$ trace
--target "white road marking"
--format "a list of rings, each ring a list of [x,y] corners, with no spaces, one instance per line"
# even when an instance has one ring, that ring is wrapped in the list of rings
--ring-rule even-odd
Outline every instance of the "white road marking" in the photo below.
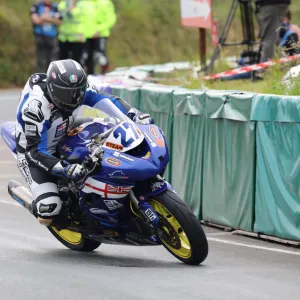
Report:
[[[22,205],[12,199],[13,200],[8,200],[0,199],[0,203],[10,205],[19,206],[17,207],[22,207]]]
[[[206,236],[221,236],[232,235],[232,232],[215,232],[211,233],[206,233]]]
[[[17,162],[15,161],[0,161],[0,165],[13,165],[17,166]]]
[[[239,246],[249,248],[263,250],[274,252],[276,252],[286,254],[296,255],[300,256],[300,252],[286,250],[277,248],[273,248],[255,245],[253,245],[226,240],[212,237],[209,236],[215,235],[213,236],[220,235],[228,235],[232,233],[228,232],[217,232],[215,233],[210,233],[206,234],[208,242],[209,241],[216,242],[235,246]],[[18,207],[22,207],[20,204],[15,201],[11,200],[12,201],[8,200],[0,199],[0,203],[9,205],[13,205]]]
[[[21,174],[14,173],[16,174],[0,174],[0,180],[3,179],[11,180],[12,179],[21,179],[21,177],[22,179]]]
[[[281,253],[288,254],[296,255],[300,256],[300,252],[285,250],[283,249],[266,247],[255,245],[246,244],[233,241],[232,241],[221,239],[211,237],[207,237],[207,240],[214,242],[217,242],[225,244],[229,244],[231,245],[244,247],[256,249],[269,251]]]

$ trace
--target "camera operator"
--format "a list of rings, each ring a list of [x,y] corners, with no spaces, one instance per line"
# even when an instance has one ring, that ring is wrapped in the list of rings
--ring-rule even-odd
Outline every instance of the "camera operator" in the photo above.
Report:
[[[279,30],[287,13],[290,3],[291,5],[291,0],[255,0],[259,19],[260,27],[261,47],[261,56],[260,61],[263,62],[273,59],[276,49],[280,45]]]

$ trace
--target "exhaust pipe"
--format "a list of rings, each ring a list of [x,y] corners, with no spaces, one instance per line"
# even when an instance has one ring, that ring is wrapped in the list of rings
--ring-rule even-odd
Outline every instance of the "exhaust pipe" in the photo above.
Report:
[[[8,192],[12,198],[20,204],[25,208],[30,211],[30,207],[32,203],[33,199],[33,197],[31,193],[27,188],[23,186],[19,183],[13,180],[10,180],[8,184]]]

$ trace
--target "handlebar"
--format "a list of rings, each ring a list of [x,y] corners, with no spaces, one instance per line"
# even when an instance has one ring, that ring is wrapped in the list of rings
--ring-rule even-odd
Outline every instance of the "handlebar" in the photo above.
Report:
[[[87,146],[89,150],[90,154],[86,157],[82,163],[82,165],[87,171],[84,177],[78,182],[74,182],[74,186],[79,190],[83,189],[83,184],[88,176],[92,174],[95,170],[97,166],[100,166],[102,170],[101,163],[104,152],[102,146],[104,142],[106,139],[114,129],[114,127],[101,134],[97,134]]]

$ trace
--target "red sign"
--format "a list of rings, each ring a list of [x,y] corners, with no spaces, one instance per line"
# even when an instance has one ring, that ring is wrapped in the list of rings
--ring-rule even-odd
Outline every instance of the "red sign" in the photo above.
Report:
[[[211,34],[212,36],[212,46],[215,47],[217,46],[219,41],[218,30],[218,25],[216,20],[214,20],[212,24]]]
[[[192,27],[207,28],[211,28],[212,26],[211,2],[211,0],[181,0],[181,12],[182,24],[185,26]]]

